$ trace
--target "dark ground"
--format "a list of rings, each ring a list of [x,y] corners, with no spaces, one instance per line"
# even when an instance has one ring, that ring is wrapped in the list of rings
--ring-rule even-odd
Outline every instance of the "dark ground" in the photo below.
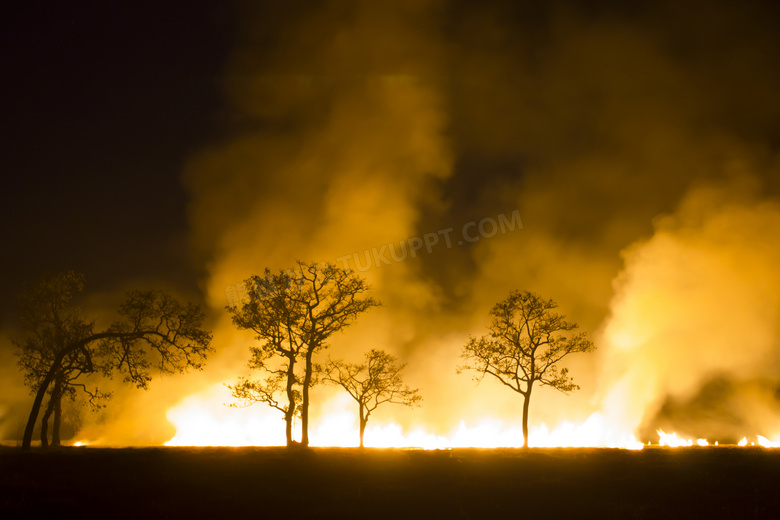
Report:
[[[319,449],[289,451],[283,448],[64,448],[56,450],[23,452],[17,448],[0,448],[0,518],[33,517],[54,513],[65,514],[64,518],[366,518],[371,519],[460,518],[780,518],[780,451],[755,448],[648,448],[639,452],[603,449],[480,450],[470,449],[448,451]]]

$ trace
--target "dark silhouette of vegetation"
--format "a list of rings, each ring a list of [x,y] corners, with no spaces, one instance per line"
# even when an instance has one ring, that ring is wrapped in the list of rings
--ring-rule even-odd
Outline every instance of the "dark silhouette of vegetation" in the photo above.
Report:
[[[240,306],[227,307],[237,328],[253,331],[262,344],[254,349],[250,366],[268,371],[268,377],[263,381],[242,380],[232,388],[235,397],[245,403],[264,402],[284,412],[287,426],[287,444],[292,445],[292,422],[299,405],[302,431],[301,445],[305,447],[309,444],[308,428],[309,420],[309,391],[315,380],[314,355],[326,347],[327,340],[356,320],[358,316],[379,303],[367,295],[370,286],[353,272],[331,264],[309,263],[298,261],[295,268],[274,274],[267,268],[263,277],[255,276],[246,280],[247,298]],[[283,384],[287,404],[280,404],[276,396],[281,390]],[[297,372],[298,364],[302,364],[300,376]],[[296,394],[296,388],[300,388],[300,394]]]
[[[299,377],[288,380],[287,373],[290,365],[289,361],[281,364],[278,368],[272,369],[267,364],[272,353],[265,352],[260,349],[253,348],[253,357],[248,366],[251,368],[266,372],[268,376],[264,379],[256,380],[245,378],[239,378],[239,382],[234,385],[226,385],[231,389],[233,397],[237,399],[237,403],[230,403],[231,407],[246,407],[258,403],[264,403],[284,413],[286,442],[289,447],[296,444],[293,437],[293,425],[295,417],[300,418],[301,393],[297,387],[301,383]],[[281,396],[286,394],[286,403]],[[288,389],[288,381],[292,381]]]
[[[181,303],[167,294],[157,291],[132,291],[118,310],[119,318],[104,330],[96,330],[95,320],[89,321],[73,301],[84,288],[84,277],[81,273],[71,272],[46,275],[36,284],[20,295],[20,323],[25,335],[16,340],[18,362],[35,397],[23,438],[23,448],[30,447],[35,426],[45,395],[49,394],[49,402],[43,416],[42,427],[42,443],[45,447],[49,417],[54,414],[53,444],[59,444],[62,396],[73,396],[77,388],[86,391],[91,403],[97,406],[108,396],[97,389],[90,391],[80,377],[98,373],[109,376],[118,371],[124,375],[124,380],[146,389],[155,370],[164,373],[183,371],[189,368],[201,369],[210,350],[211,333],[201,328],[205,316],[197,305]]]
[[[23,340],[16,340],[18,365],[24,373],[26,385],[35,393],[41,386],[63,345],[79,340],[89,334],[89,327],[78,309],[70,304],[73,297],[84,289],[84,277],[81,273],[69,272],[58,275],[47,275],[32,289],[19,296],[20,310],[20,325],[29,335]],[[49,421],[53,414],[52,435],[52,445],[57,446],[61,445],[60,432],[62,421],[62,399],[66,396],[75,401],[79,387],[87,395],[94,408],[99,408],[109,396],[96,389],[90,391],[81,376],[101,371],[102,367],[95,363],[89,351],[85,353],[74,352],[64,355],[55,373],[48,392],[49,399],[41,421],[41,446],[48,446]]]
[[[584,332],[576,333],[577,324],[565,321],[564,316],[556,313],[557,304],[552,300],[546,300],[532,292],[512,291],[509,297],[495,305],[490,312],[491,322],[488,335],[470,339],[463,349],[462,356],[466,363],[457,370],[472,370],[477,372],[475,379],[480,382],[486,375],[491,375],[501,383],[523,396],[523,413],[522,420],[524,447],[528,448],[528,418],[531,395],[535,384],[552,387],[566,394],[580,388],[571,381],[566,368],[559,368],[558,363],[567,355],[578,352],[590,352],[595,348]]]
[[[329,360],[326,366],[320,370],[323,374],[322,379],[343,387],[358,404],[359,412],[359,431],[360,447],[364,448],[364,432],[371,413],[384,403],[391,403],[412,406],[418,405],[422,398],[419,394],[417,389],[412,389],[403,384],[403,379],[400,373],[407,364],[399,364],[395,357],[383,351],[373,349],[365,354],[365,361],[360,364],[354,364],[346,363],[340,360]]]
[[[300,358],[305,346],[298,327],[305,317],[304,309],[298,301],[298,282],[290,272],[271,273],[267,268],[263,277],[256,276],[246,280],[247,300],[241,307],[227,307],[237,328],[252,330],[262,346],[249,348],[252,355],[248,367],[268,374],[264,379],[251,379],[241,378],[236,385],[228,385],[238,402],[235,406],[248,406],[259,402],[281,411],[284,415],[286,440],[288,446],[294,445],[293,432],[294,417],[300,416],[302,398],[299,388],[303,379],[296,375],[296,364]]]

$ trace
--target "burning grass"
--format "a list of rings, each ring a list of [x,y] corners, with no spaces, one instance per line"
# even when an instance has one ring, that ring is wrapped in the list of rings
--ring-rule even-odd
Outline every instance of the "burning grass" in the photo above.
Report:
[[[640,451],[608,449],[462,449],[429,451],[393,449],[317,448],[307,450],[276,448],[64,448],[59,450],[22,452],[15,448],[0,448],[0,508],[15,517],[31,512],[62,513],[75,517],[224,517],[249,514],[262,518],[474,518],[512,516],[561,518],[565,516],[650,517],[766,518],[780,513],[776,484],[780,478],[780,451],[758,448],[719,447],[667,448],[650,447]]]

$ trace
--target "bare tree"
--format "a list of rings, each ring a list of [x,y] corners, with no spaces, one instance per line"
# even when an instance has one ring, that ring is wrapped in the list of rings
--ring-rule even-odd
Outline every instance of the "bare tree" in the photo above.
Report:
[[[537,294],[530,292],[512,291],[509,297],[495,305],[489,314],[492,318],[488,334],[479,338],[471,338],[463,348],[462,357],[466,362],[458,371],[466,369],[477,371],[476,380],[481,381],[488,373],[501,383],[523,396],[523,425],[524,447],[528,448],[528,418],[531,395],[535,384],[552,387],[564,393],[579,389],[568,375],[568,369],[558,367],[559,362],[566,356],[573,353],[593,351],[595,347],[587,338],[586,333],[576,333],[577,324],[565,321],[564,316],[555,313],[558,304],[551,300],[545,300]]]
[[[252,358],[248,364],[249,368],[267,373],[265,380],[241,378],[236,385],[228,385],[238,402],[237,406],[247,406],[257,403],[264,403],[283,412],[286,426],[286,441],[288,446],[293,446],[293,422],[296,415],[300,413],[300,392],[297,388],[301,383],[296,374],[296,366],[304,346],[301,336],[300,325],[305,316],[303,307],[298,303],[298,282],[290,272],[271,273],[267,268],[263,277],[255,276],[246,280],[247,300],[240,306],[227,307],[234,323],[239,329],[252,330],[261,342],[260,347],[251,347]],[[286,404],[278,396],[283,390]]]
[[[79,356],[68,356],[72,359],[63,360],[63,367],[55,376],[49,391],[49,401],[41,419],[40,437],[42,447],[49,446],[48,436],[49,421],[53,416],[51,446],[61,446],[62,404],[63,398],[68,398],[72,402],[76,402],[78,395],[77,389],[80,389],[82,394],[86,395],[88,403],[94,412],[104,407],[112,394],[103,392],[96,386],[92,388],[87,386],[86,382],[82,382],[82,375],[90,376],[95,370],[83,366],[78,359],[72,360]]]
[[[21,324],[26,336],[15,340],[20,367],[24,370],[26,383],[33,389],[35,397],[23,438],[23,447],[30,448],[34,429],[44,397],[49,393],[51,406],[47,407],[46,420],[52,411],[58,423],[62,395],[79,386],[87,390],[78,377],[100,371],[107,375],[117,370],[124,374],[124,379],[140,388],[147,388],[154,370],[165,373],[202,368],[210,348],[211,334],[201,328],[204,316],[197,305],[180,303],[172,297],[159,291],[136,291],[128,293],[126,301],[118,308],[119,319],[104,330],[96,330],[95,322],[86,319],[72,300],[83,290],[83,275],[72,272],[46,275],[20,297]],[[95,399],[103,394],[88,392]]]
[[[358,403],[359,413],[359,431],[360,447],[364,448],[364,433],[369,417],[381,404],[388,403],[400,404],[406,406],[417,406],[422,399],[418,389],[412,389],[403,384],[403,379],[400,373],[407,364],[398,364],[396,357],[380,350],[373,349],[365,354],[365,361],[360,364],[354,364],[346,363],[340,360],[329,360],[326,366],[322,369],[323,380],[342,386],[352,398]]]
[[[309,443],[308,431],[309,389],[313,380],[313,357],[315,353],[326,347],[326,342],[330,337],[355,321],[358,316],[372,307],[379,305],[379,302],[365,295],[369,290],[368,284],[352,272],[331,264],[318,265],[298,262],[298,270],[301,276],[301,292],[299,302],[305,308],[306,316],[302,323],[301,334],[306,346],[305,355],[305,373],[302,388],[302,407],[301,411],[302,445],[307,447]]]
[[[265,379],[257,380],[242,378],[234,385],[227,385],[237,402],[229,404],[233,407],[247,407],[257,403],[263,403],[283,413],[286,425],[286,439],[288,447],[296,443],[293,438],[293,423],[295,417],[300,417],[300,391],[296,388],[292,390],[292,400],[288,397],[286,402],[280,397],[285,394],[286,378],[286,365],[278,370],[271,370],[265,365],[261,368],[269,373]]]
[[[286,371],[284,377],[287,396],[286,417],[289,429],[295,408],[295,388],[300,385],[300,407],[302,434],[301,445],[308,446],[309,401],[309,389],[315,381],[313,359],[315,354],[326,347],[327,340],[334,334],[342,330],[356,320],[359,315],[379,303],[368,295],[369,285],[351,271],[329,264],[308,263],[299,261],[293,269],[273,275],[267,268],[263,277],[255,276],[247,280],[247,300],[239,306],[227,307],[233,315],[233,321],[239,328],[253,330],[262,342],[260,350],[284,358]],[[296,376],[296,364],[301,361],[303,365],[303,377]],[[262,384],[258,388],[269,389],[269,380]],[[264,367],[270,357],[260,356]],[[288,444],[292,441],[288,435]]]
[[[60,275],[43,277],[38,286],[19,296],[21,327],[29,333],[24,341],[16,340],[18,365],[24,374],[26,384],[35,393],[45,378],[63,344],[78,340],[90,333],[90,326],[75,307],[67,308],[65,301],[83,290],[83,274],[68,272]],[[77,352],[73,352],[63,357],[48,392],[49,400],[41,421],[41,445],[48,446],[49,421],[53,414],[52,441],[53,446],[60,446],[60,429],[62,417],[62,398],[66,396],[76,400],[76,388],[82,388],[89,396],[94,407],[100,406],[102,400],[109,396],[96,389],[91,392],[81,380],[81,375],[88,376],[99,369],[91,357]],[[47,315],[51,318],[49,324],[45,323]]]

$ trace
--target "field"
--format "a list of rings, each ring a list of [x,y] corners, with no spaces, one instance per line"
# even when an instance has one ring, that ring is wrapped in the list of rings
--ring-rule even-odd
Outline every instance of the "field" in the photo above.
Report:
[[[437,518],[456,519],[483,518],[776,518],[780,517],[780,450],[728,447],[706,448],[647,448],[639,452],[603,449],[566,449],[498,450],[459,449],[450,451],[328,449],[240,448],[65,448],[47,451],[0,447],[0,518],[39,517],[45,514],[64,514],[69,518],[352,518],[385,519]]]

